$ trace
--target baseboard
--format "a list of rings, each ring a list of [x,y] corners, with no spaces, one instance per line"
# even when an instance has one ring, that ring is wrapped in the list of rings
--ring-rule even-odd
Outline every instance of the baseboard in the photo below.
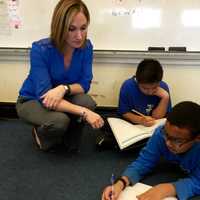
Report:
[[[16,104],[15,103],[1,102],[0,103],[0,118],[16,118],[18,117],[17,114],[15,107]]]
[[[4,102],[0,102],[0,118],[18,118],[17,113],[15,108],[16,104],[14,103]],[[117,112],[117,108],[115,107],[108,107],[100,106],[96,108],[96,112],[102,115],[110,113],[115,113]]]
[[[107,113],[112,114],[110,113],[116,114],[117,112],[117,107],[111,107],[97,106],[96,111],[97,113],[102,114],[109,114]]]

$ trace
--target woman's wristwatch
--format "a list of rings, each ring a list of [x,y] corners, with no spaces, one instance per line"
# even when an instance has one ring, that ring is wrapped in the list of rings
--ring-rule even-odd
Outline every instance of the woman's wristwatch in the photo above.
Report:
[[[65,90],[65,94],[67,95],[70,95],[71,93],[71,89],[69,85],[67,84],[62,86],[64,87]]]

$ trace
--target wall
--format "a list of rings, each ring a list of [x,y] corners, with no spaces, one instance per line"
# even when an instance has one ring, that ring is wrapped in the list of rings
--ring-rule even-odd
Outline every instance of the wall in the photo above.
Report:
[[[93,66],[94,77],[91,88],[90,93],[95,99],[99,106],[117,106],[119,89],[123,81],[134,74],[137,65],[140,60],[144,58],[156,58],[163,64],[165,73],[164,74],[164,79],[169,85],[171,89],[171,93],[173,104],[185,100],[192,100],[200,103],[199,84],[200,86],[200,58],[199,54],[184,54],[180,53],[174,54],[150,53],[126,52],[128,53],[106,52],[100,52],[96,51],[94,58],[94,68]],[[5,52],[5,50],[0,52],[0,102],[15,102],[18,94],[18,91],[23,81],[27,75],[29,68],[28,51],[16,52]]]
[[[91,94],[100,94],[96,96],[97,103],[99,101],[99,105],[110,106],[116,106],[118,101],[118,97],[120,85],[126,78],[131,77],[134,73],[136,69],[137,64],[103,64],[94,64],[94,79],[99,83],[94,83],[91,89]],[[171,64],[169,64],[164,66],[164,79],[169,85],[171,93],[172,99],[172,103],[175,104],[178,102],[185,100],[191,100],[200,103],[200,92],[199,94],[200,88],[200,66],[193,66],[189,65],[185,66],[178,66]]]
[[[28,63],[25,61],[1,61],[0,64],[0,102],[15,102],[18,95],[18,91],[20,87],[28,72]]]

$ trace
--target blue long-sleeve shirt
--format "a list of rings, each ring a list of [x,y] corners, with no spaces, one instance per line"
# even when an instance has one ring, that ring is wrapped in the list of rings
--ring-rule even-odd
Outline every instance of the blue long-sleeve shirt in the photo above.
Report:
[[[181,168],[185,170],[188,174],[188,177],[180,179],[172,183],[175,186],[177,195],[179,200],[185,200],[191,197],[196,195],[200,195],[200,143],[194,143],[190,150],[182,154],[175,154],[169,151],[166,145],[165,140],[163,136],[162,127],[158,127],[155,131],[153,135],[149,140],[147,144],[140,153],[138,158],[128,166],[126,170],[123,172],[123,176],[127,176],[132,183],[136,183],[142,179],[144,175],[151,171],[154,166],[159,162],[161,156],[165,158],[168,161],[179,164]]]
[[[74,49],[70,65],[67,69],[64,66],[64,55],[59,52],[48,38],[33,43],[30,54],[30,70],[29,74],[27,78],[24,82],[20,91],[20,95],[28,99],[35,99],[39,100],[42,95],[50,89],[55,87],[61,84],[70,84],[77,83],[81,85],[84,90],[84,92],[88,92],[91,82],[93,76],[92,73],[93,49],[91,42],[88,39],[84,48]]]

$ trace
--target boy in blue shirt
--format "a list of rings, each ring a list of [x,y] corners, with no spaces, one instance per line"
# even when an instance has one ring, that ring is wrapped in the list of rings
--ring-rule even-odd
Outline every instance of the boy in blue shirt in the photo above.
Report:
[[[137,197],[140,200],[161,200],[166,197],[173,196],[177,196],[179,200],[185,200],[193,196],[200,195],[200,156],[199,158],[200,150],[200,105],[189,101],[178,103],[167,116],[167,120],[165,125],[157,128],[145,147],[141,151],[138,158],[134,162],[130,164],[119,179],[114,183],[114,193],[111,186],[108,186],[104,191],[102,198],[102,200],[108,200],[110,195],[112,194],[113,200],[117,200],[120,193],[126,186],[137,183],[139,181],[156,166],[162,156],[168,161],[179,164],[182,169],[187,172],[188,176],[173,182],[159,184],[151,188],[151,189]]]
[[[162,80],[163,74],[163,70],[161,64],[157,60],[151,59],[145,59],[140,62],[138,66],[136,71],[136,75],[128,79],[123,83],[120,91],[118,111],[119,115],[126,120],[134,124],[141,124],[145,126],[152,126],[155,122],[155,120],[165,117],[166,113],[170,112],[171,108],[171,103],[168,85]],[[108,133],[100,135],[97,139],[97,145],[100,149],[113,148],[117,148],[117,144],[113,135]],[[142,114],[139,115],[132,112],[133,109]]]
[[[144,59],[138,66],[136,71],[136,75],[129,79],[124,82],[120,90],[119,105],[118,111],[121,116],[128,121],[133,122],[131,123],[141,124],[145,126],[153,126],[155,119],[159,119],[165,117],[166,113],[170,112],[171,108],[171,103],[168,85],[162,80],[163,76],[163,70],[161,64],[157,60],[151,59]],[[133,109],[139,112],[144,115],[139,115],[132,112],[132,108]]]

